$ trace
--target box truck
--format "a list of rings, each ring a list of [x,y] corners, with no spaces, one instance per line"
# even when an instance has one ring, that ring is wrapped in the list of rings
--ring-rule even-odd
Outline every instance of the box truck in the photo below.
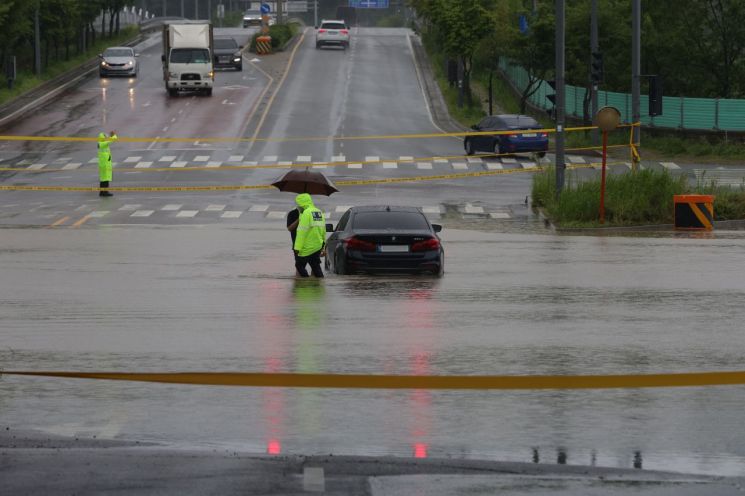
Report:
[[[211,23],[201,22],[180,22],[163,25],[163,72],[166,90],[170,96],[176,96],[179,91],[199,91],[211,96],[214,83],[213,50],[213,31]]]

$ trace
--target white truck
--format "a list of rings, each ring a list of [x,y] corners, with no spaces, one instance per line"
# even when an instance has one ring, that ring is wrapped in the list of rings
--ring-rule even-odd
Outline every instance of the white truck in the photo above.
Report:
[[[201,91],[210,97],[214,83],[213,51],[214,47],[212,24],[204,22],[177,22],[163,25],[163,53],[162,57],[165,86],[170,96],[176,96],[179,91]]]

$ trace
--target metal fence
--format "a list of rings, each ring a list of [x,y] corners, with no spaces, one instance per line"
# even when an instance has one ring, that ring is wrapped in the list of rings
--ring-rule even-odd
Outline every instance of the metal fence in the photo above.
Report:
[[[643,125],[652,127],[694,130],[745,131],[745,99],[718,99],[675,97],[663,97],[663,109],[664,115],[653,117],[642,115],[641,121]],[[600,106],[610,105],[618,108],[625,123],[631,122],[631,94],[625,93],[599,91],[598,96]],[[583,119],[583,105],[586,88],[566,85],[566,114]],[[501,70],[520,91],[527,86],[529,78],[526,70],[519,66],[510,63],[507,59],[501,58],[499,66]],[[549,109],[554,106],[545,96],[554,92],[545,81],[541,81],[538,89],[529,99],[532,104],[543,109]],[[648,107],[648,95],[641,95],[641,105],[643,115]]]

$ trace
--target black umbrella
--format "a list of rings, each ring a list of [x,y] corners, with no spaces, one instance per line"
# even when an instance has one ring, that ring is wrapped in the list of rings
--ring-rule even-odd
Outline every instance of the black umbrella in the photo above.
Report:
[[[271,185],[284,192],[305,193],[313,195],[324,195],[329,196],[338,191],[334,184],[326,176],[319,172],[307,168],[303,170],[292,170],[288,172]]]

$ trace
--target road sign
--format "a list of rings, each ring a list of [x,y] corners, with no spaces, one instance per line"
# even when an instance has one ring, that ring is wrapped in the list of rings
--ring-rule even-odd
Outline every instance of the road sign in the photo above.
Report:
[[[225,7],[223,3],[217,5],[217,17],[220,19],[224,19],[225,15]]]
[[[526,15],[520,15],[519,20],[519,29],[522,34],[527,34],[529,30],[528,20]]]
[[[308,12],[308,0],[290,0],[286,3],[287,7],[286,12],[300,13],[304,12]]]
[[[357,8],[380,9],[384,9],[389,8],[389,0],[349,0],[349,6]]]
[[[266,3],[262,3],[260,7],[260,9],[261,13],[265,15],[270,13],[271,11],[271,7],[270,5]]]

